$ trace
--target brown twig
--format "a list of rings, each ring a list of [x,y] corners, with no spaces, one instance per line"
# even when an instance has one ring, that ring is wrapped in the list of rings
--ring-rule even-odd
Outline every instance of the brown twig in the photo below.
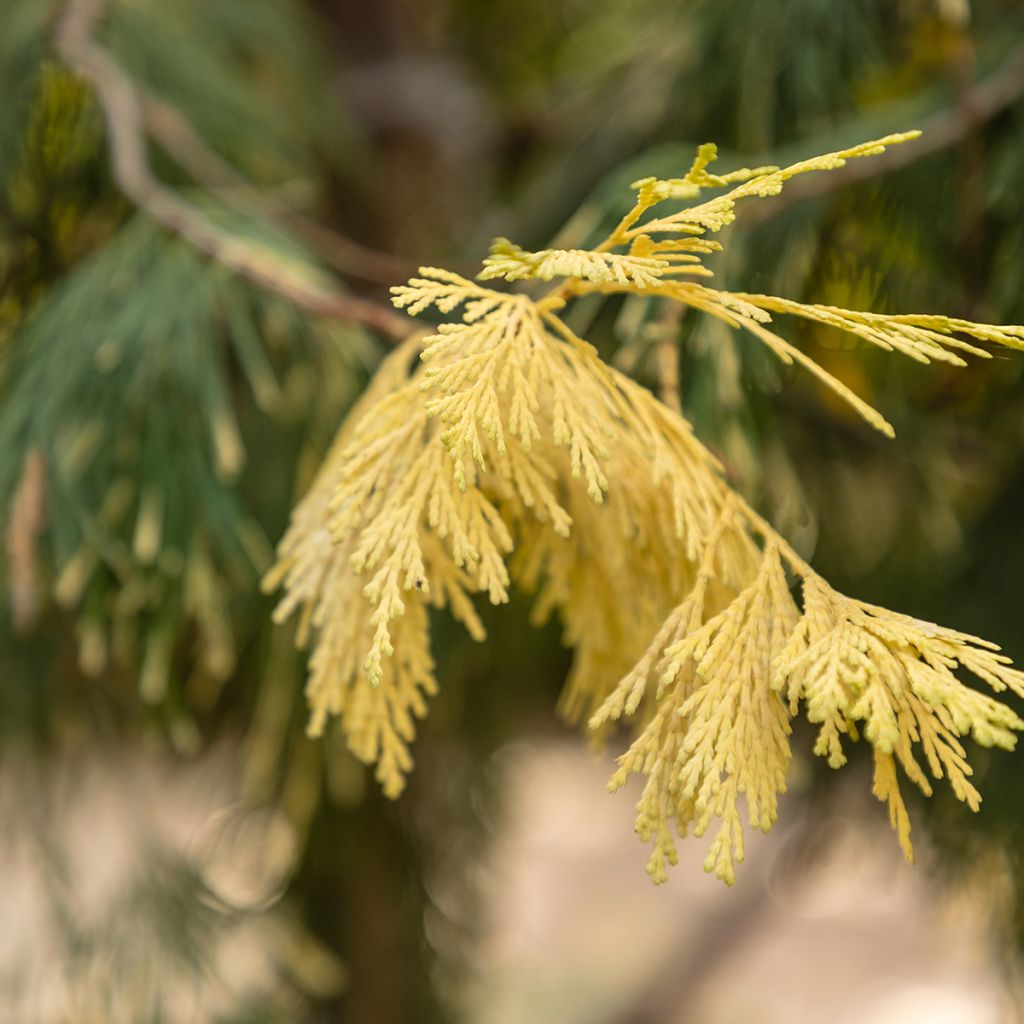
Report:
[[[257,285],[282,296],[312,313],[360,323],[396,340],[407,337],[414,328],[410,320],[390,308],[362,298],[341,294],[319,287],[268,253],[217,226],[192,204],[157,180],[151,170],[146,152],[144,106],[131,80],[112,58],[93,39],[92,32],[108,0],[69,0],[57,28],[55,45],[66,62],[92,84],[101,106],[107,127],[112,173],[121,191],[140,208],[201,251]]]
[[[828,194],[860,181],[871,179],[901,168],[955,145],[976,132],[978,128],[1024,96],[1024,44],[1015,48],[994,73],[962,90],[954,108],[933,115],[919,125],[923,135],[911,145],[893,147],[869,160],[850,161],[845,166],[826,175],[806,175],[791,183],[778,196],[762,200],[743,211],[743,223],[748,226],[762,223],[771,219],[798,202]]]
[[[311,243],[323,257],[341,272],[365,281],[386,284],[406,281],[418,272],[418,266],[407,262],[400,257],[365,246],[328,228],[319,222],[292,212],[287,218],[289,225],[301,236]]]
[[[366,281],[388,284],[404,281],[415,274],[416,268],[400,258],[360,244],[299,213],[255,186],[231,164],[211,149],[187,119],[174,107],[136,87],[141,101],[144,121],[149,134],[173,160],[208,192],[229,206],[255,212],[289,229],[308,240],[329,263],[342,273]]]

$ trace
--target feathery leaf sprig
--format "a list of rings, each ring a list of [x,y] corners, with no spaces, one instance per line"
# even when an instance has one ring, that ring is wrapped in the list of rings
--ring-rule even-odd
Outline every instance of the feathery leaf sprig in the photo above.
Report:
[[[560,281],[539,297],[499,292],[435,267],[394,290],[394,303],[415,315],[433,307],[447,318],[430,337],[415,339],[385,362],[371,390],[348,419],[311,492],[298,506],[267,585],[284,584],[279,619],[301,609],[300,641],[314,644],[310,667],[311,732],[336,714],[355,754],[371,763],[391,796],[402,789],[414,727],[437,683],[429,651],[428,607],[449,608],[476,640],[485,635],[473,601],[505,602],[513,585],[533,597],[535,622],[557,614],[575,657],[560,709],[600,741],[620,718],[633,720],[636,732],[610,784],[617,790],[633,772],[644,777],[635,828],[653,847],[647,870],[659,882],[677,858],[675,835],[714,833],[704,867],[731,885],[744,854],[744,821],[766,832],[775,821],[791,755],[791,719],[802,711],[820,728],[814,751],[838,769],[846,760],[841,740],[862,737],[875,751],[875,796],[886,802],[905,854],[912,857],[909,819],[900,793],[896,766],[925,793],[942,777],[972,809],[979,805],[963,740],[1011,749],[1024,722],[1010,708],[957,678],[964,668],[992,690],[1024,696],[1024,676],[985,641],[860,602],[835,592],[725,481],[718,466],[681,415],[603,360],[559,315],[564,303],[587,292],[624,292],[676,301],[753,333],[784,361],[802,363],[882,431],[892,432],[884,418],[771,328],[773,314],[789,314],[841,330],[919,361],[963,365],[962,354],[988,355],[978,342],[1023,347],[1024,330],[934,316],[886,316],[718,290],[680,279],[721,246],[704,236],[731,222],[738,199],[776,194],[794,174],[837,167],[916,136],[909,132],[793,165],[714,175],[707,169],[715,150],[704,146],[684,178],[637,182],[637,205],[596,249],[529,252],[500,239],[485,262],[481,279]],[[695,201],[705,189],[726,187],[726,194],[677,211],[647,216],[662,201]]]

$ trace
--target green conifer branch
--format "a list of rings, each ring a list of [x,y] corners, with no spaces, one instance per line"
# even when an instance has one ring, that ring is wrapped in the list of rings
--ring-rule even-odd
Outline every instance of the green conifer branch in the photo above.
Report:
[[[152,172],[147,155],[144,105],[131,79],[95,40],[94,31],[108,0],[69,0],[56,30],[56,47],[69,66],[84,76],[93,86],[103,111],[107,127],[113,175],[123,194],[155,220],[234,272],[265,289],[282,296],[312,313],[362,324],[398,341],[415,330],[408,319],[391,309],[363,298],[343,294],[309,280],[307,275],[281,264],[272,252],[221,229],[184,197],[163,185]]]

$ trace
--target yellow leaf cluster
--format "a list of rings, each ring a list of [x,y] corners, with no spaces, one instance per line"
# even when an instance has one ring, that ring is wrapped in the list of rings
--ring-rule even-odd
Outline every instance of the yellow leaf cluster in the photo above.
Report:
[[[314,734],[336,715],[355,755],[372,764],[386,792],[395,796],[404,784],[416,722],[437,686],[429,641],[429,610],[447,607],[476,640],[484,636],[475,601],[506,602],[512,587],[532,596],[535,622],[556,614],[575,656],[560,708],[600,742],[618,719],[631,719],[636,734],[610,784],[616,790],[634,773],[643,776],[636,829],[653,847],[647,870],[659,882],[677,857],[675,835],[713,833],[705,868],[731,884],[744,852],[744,825],[770,830],[786,785],[792,718],[802,712],[820,728],[815,750],[837,768],[845,762],[841,738],[863,736],[876,756],[875,786],[910,857],[909,822],[899,791],[896,765],[927,794],[931,777],[948,778],[957,797],[977,808],[962,739],[1009,748],[1024,723],[1007,706],[959,681],[964,668],[994,690],[1024,695],[1024,677],[984,641],[839,595],[732,489],[681,415],[604,361],[558,314],[566,301],[585,292],[625,291],[684,303],[753,333],[786,361],[803,363],[883,429],[886,421],[767,326],[778,313],[813,320],[922,361],[963,362],[960,353],[988,354],[962,337],[1017,346],[1024,331],[932,316],[886,316],[722,291],[675,279],[719,247],[702,234],[727,221],[738,197],[770,194],[796,173],[835,166],[914,136],[910,133],[798,164],[715,176],[706,169],[714,151],[704,147],[684,179],[638,183],[638,203],[603,244],[590,251],[530,252],[499,240],[480,277],[561,282],[539,298],[496,291],[432,267],[393,291],[395,304],[415,315],[434,308],[444,319],[431,336],[414,338],[391,356],[346,422],[312,489],[296,509],[268,587],[284,586],[278,618],[300,613],[300,642],[313,644],[308,689]],[[641,222],[653,204],[735,184],[719,199]]]
[[[1024,673],[1012,668],[993,643],[835,594],[821,578],[811,575],[803,580],[804,613],[772,667],[773,685],[788,698],[792,714],[803,701],[809,721],[821,724],[815,750],[836,769],[845,763],[840,736],[853,731],[857,723],[876,752],[876,794],[887,801],[907,859],[912,859],[909,823],[895,780],[895,760],[927,796],[931,794],[930,781],[913,753],[918,746],[934,779],[947,778],[957,797],[977,811],[981,797],[969,778],[972,773],[960,738],[969,735],[982,746],[1012,749],[1024,721],[1006,705],[962,684],[954,672],[962,666],[994,690],[1024,693]]]
[[[483,270],[478,277],[482,280],[501,278],[511,281],[529,279],[549,281],[555,278],[575,278],[595,284],[617,285],[642,289],[654,287],[660,284],[663,272],[670,266],[670,260],[653,255],[623,254],[582,250],[545,250],[530,253],[505,239],[496,239],[492,246],[490,255],[483,261]]]

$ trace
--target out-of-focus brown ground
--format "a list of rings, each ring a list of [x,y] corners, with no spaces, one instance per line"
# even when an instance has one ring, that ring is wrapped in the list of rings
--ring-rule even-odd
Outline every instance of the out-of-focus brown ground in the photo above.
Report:
[[[701,871],[706,840],[690,839],[680,845],[680,863],[664,887],[653,886],[643,872],[646,849],[632,833],[633,789],[611,796],[605,791],[609,765],[571,743],[548,742],[519,745],[504,752],[502,768],[508,819],[480,879],[488,927],[474,957],[477,970],[467,1018],[477,1024],[777,1024],[998,1024],[1019,1020],[998,965],[1000,952],[985,886],[945,890],[928,870],[926,849],[917,868],[904,863],[882,809],[856,786],[836,786],[836,812],[810,826],[823,830],[812,851],[799,839],[800,824],[786,822],[794,801],[783,799],[780,824],[770,836],[753,835],[733,890]]]

